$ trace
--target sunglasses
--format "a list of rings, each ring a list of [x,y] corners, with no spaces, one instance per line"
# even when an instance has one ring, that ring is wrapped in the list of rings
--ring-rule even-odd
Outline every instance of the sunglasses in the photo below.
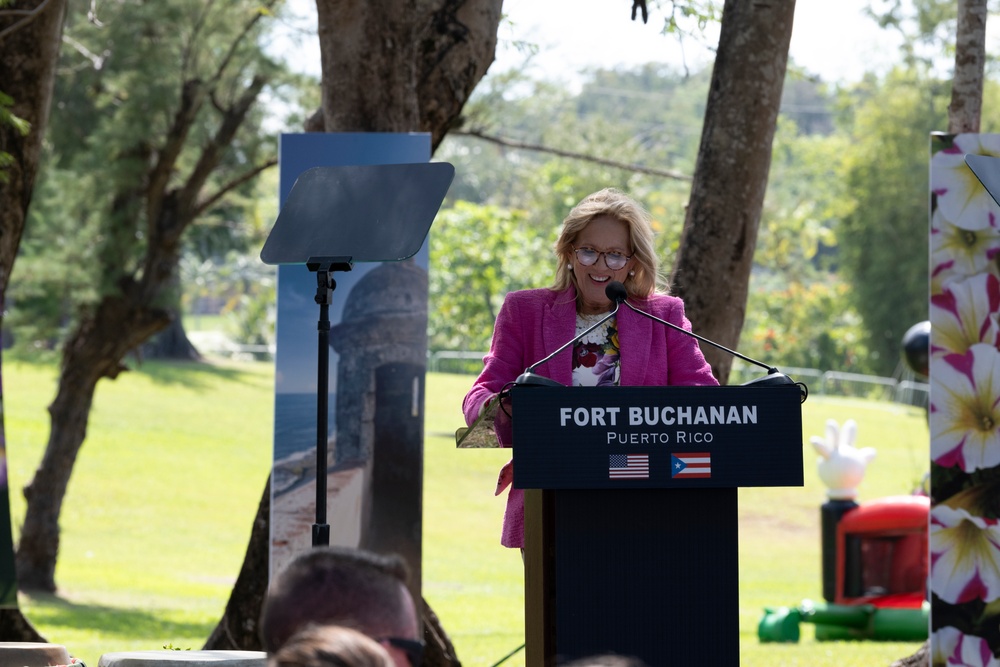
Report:
[[[619,270],[623,268],[631,257],[617,252],[600,252],[594,249],[588,247],[574,248],[578,262],[583,266],[590,266],[595,264],[602,255],[606,265],[610,270]]]
[[[394,637],[381,637],[378,641],[394,647],[404,652],[406,655],[411,667],[421,667],[424,648],[424,642],[419,640]]]

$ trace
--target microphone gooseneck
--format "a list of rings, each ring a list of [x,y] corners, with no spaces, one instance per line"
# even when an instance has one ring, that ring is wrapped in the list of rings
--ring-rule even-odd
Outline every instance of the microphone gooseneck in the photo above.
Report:
[[[777,386],[798,384],[774,367],[754,359],[681,327],[646,312],[635,307],[627,301],[627,290],[621,282],[613,281],[607,285],[605,292],[608,297],[617,304],[624,304],[633,311],[650,319],[719,349],[743,360],[758,366],[766,370],[768,375],[745,383],[750,386]],[[803,395],[803,402],[807,394],[803,385],[799,385]]]
[[[583,338],[592,331],[617,314],[622,301],[611,300],[615,302],[615,308],[585,330],[540,360],[527,367],[523,373],[516,378],[514,384],[518,386],[565,386],[556,381],[534,372],[536,368],[545,363],[570,346]],[[621,283],[617,283],[621,288],[624,293],[624,287]],[[606,293],[612,288],[610,284],[606,289]]]

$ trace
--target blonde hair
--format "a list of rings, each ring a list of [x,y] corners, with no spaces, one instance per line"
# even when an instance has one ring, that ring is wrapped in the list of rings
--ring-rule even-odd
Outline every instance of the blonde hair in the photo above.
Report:
[[[632,198],[615,188],[605,188],[586,197],[572,209],[562,223],[562,230],[554,247],[558,262],[555,280],[550,289],[561,292],[571,286],[579,291],[575,276],[570,267],[574,250],[573,245],[577,237],[590,222],[599,216],[609,216],[627,225],[634,262],[631,270],[635,275],[628,275],[623,284],[631,297],[647,298],[659,289],[666,291],[666,285],[658,271],[658,260],[654,251],[651,217],[644,207]]]
[[[386,649],[373,639],[352,628],[328,625],[322,626],[311,625],[295,635],[267,660],[268,667],[394,667],[394,662]]]

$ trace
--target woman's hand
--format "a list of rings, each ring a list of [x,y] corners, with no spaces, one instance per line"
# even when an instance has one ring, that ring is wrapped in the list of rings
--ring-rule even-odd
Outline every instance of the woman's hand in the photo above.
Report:
[[[510,460],[502,467],[498,477],[495,493],[495,496],[499,495],[508,487],[512,484],[513,474],[513,460]]]

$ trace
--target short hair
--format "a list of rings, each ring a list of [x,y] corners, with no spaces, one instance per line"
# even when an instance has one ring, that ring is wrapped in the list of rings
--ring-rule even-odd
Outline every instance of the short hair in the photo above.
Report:
[[[338,626],[324,625],[322,626],[309,626],[304,630],[294,635],[274,654],[267,661],[267,667],[395,667],[387,650],[373,639],[354,629]]]
[[[657,291],[667,291],[666,281],[659,274],[659,263],[655,251],[651,216],[641,204],[618,189],[606,188],[586,197],[572,209],[562,223],[562,230],[554,248],[557,258],[556,277],[551,289],[561,291],[571,286],[577,287],[575,275],[569,267],[574,252],[573,245],[577,237],[590,222],[599,216],[609,216],[624,223],[628,229],[631,246],[629,250],[635,262],[633,266],[634,275],[628,275],[623,283],[630,296],[645,298]]]
[[[268,654],[273,654],[292,636],[311,624],[339,625],[354,628],[371,637],[396,636],[404,637],[411,634],[415,610],[407,587],[408,569],[404,560],[398,555],[383,555],[363,550],[338,547],[314,547],[294,557],[272,581],[265,598],[260,625],[262,643]]]

